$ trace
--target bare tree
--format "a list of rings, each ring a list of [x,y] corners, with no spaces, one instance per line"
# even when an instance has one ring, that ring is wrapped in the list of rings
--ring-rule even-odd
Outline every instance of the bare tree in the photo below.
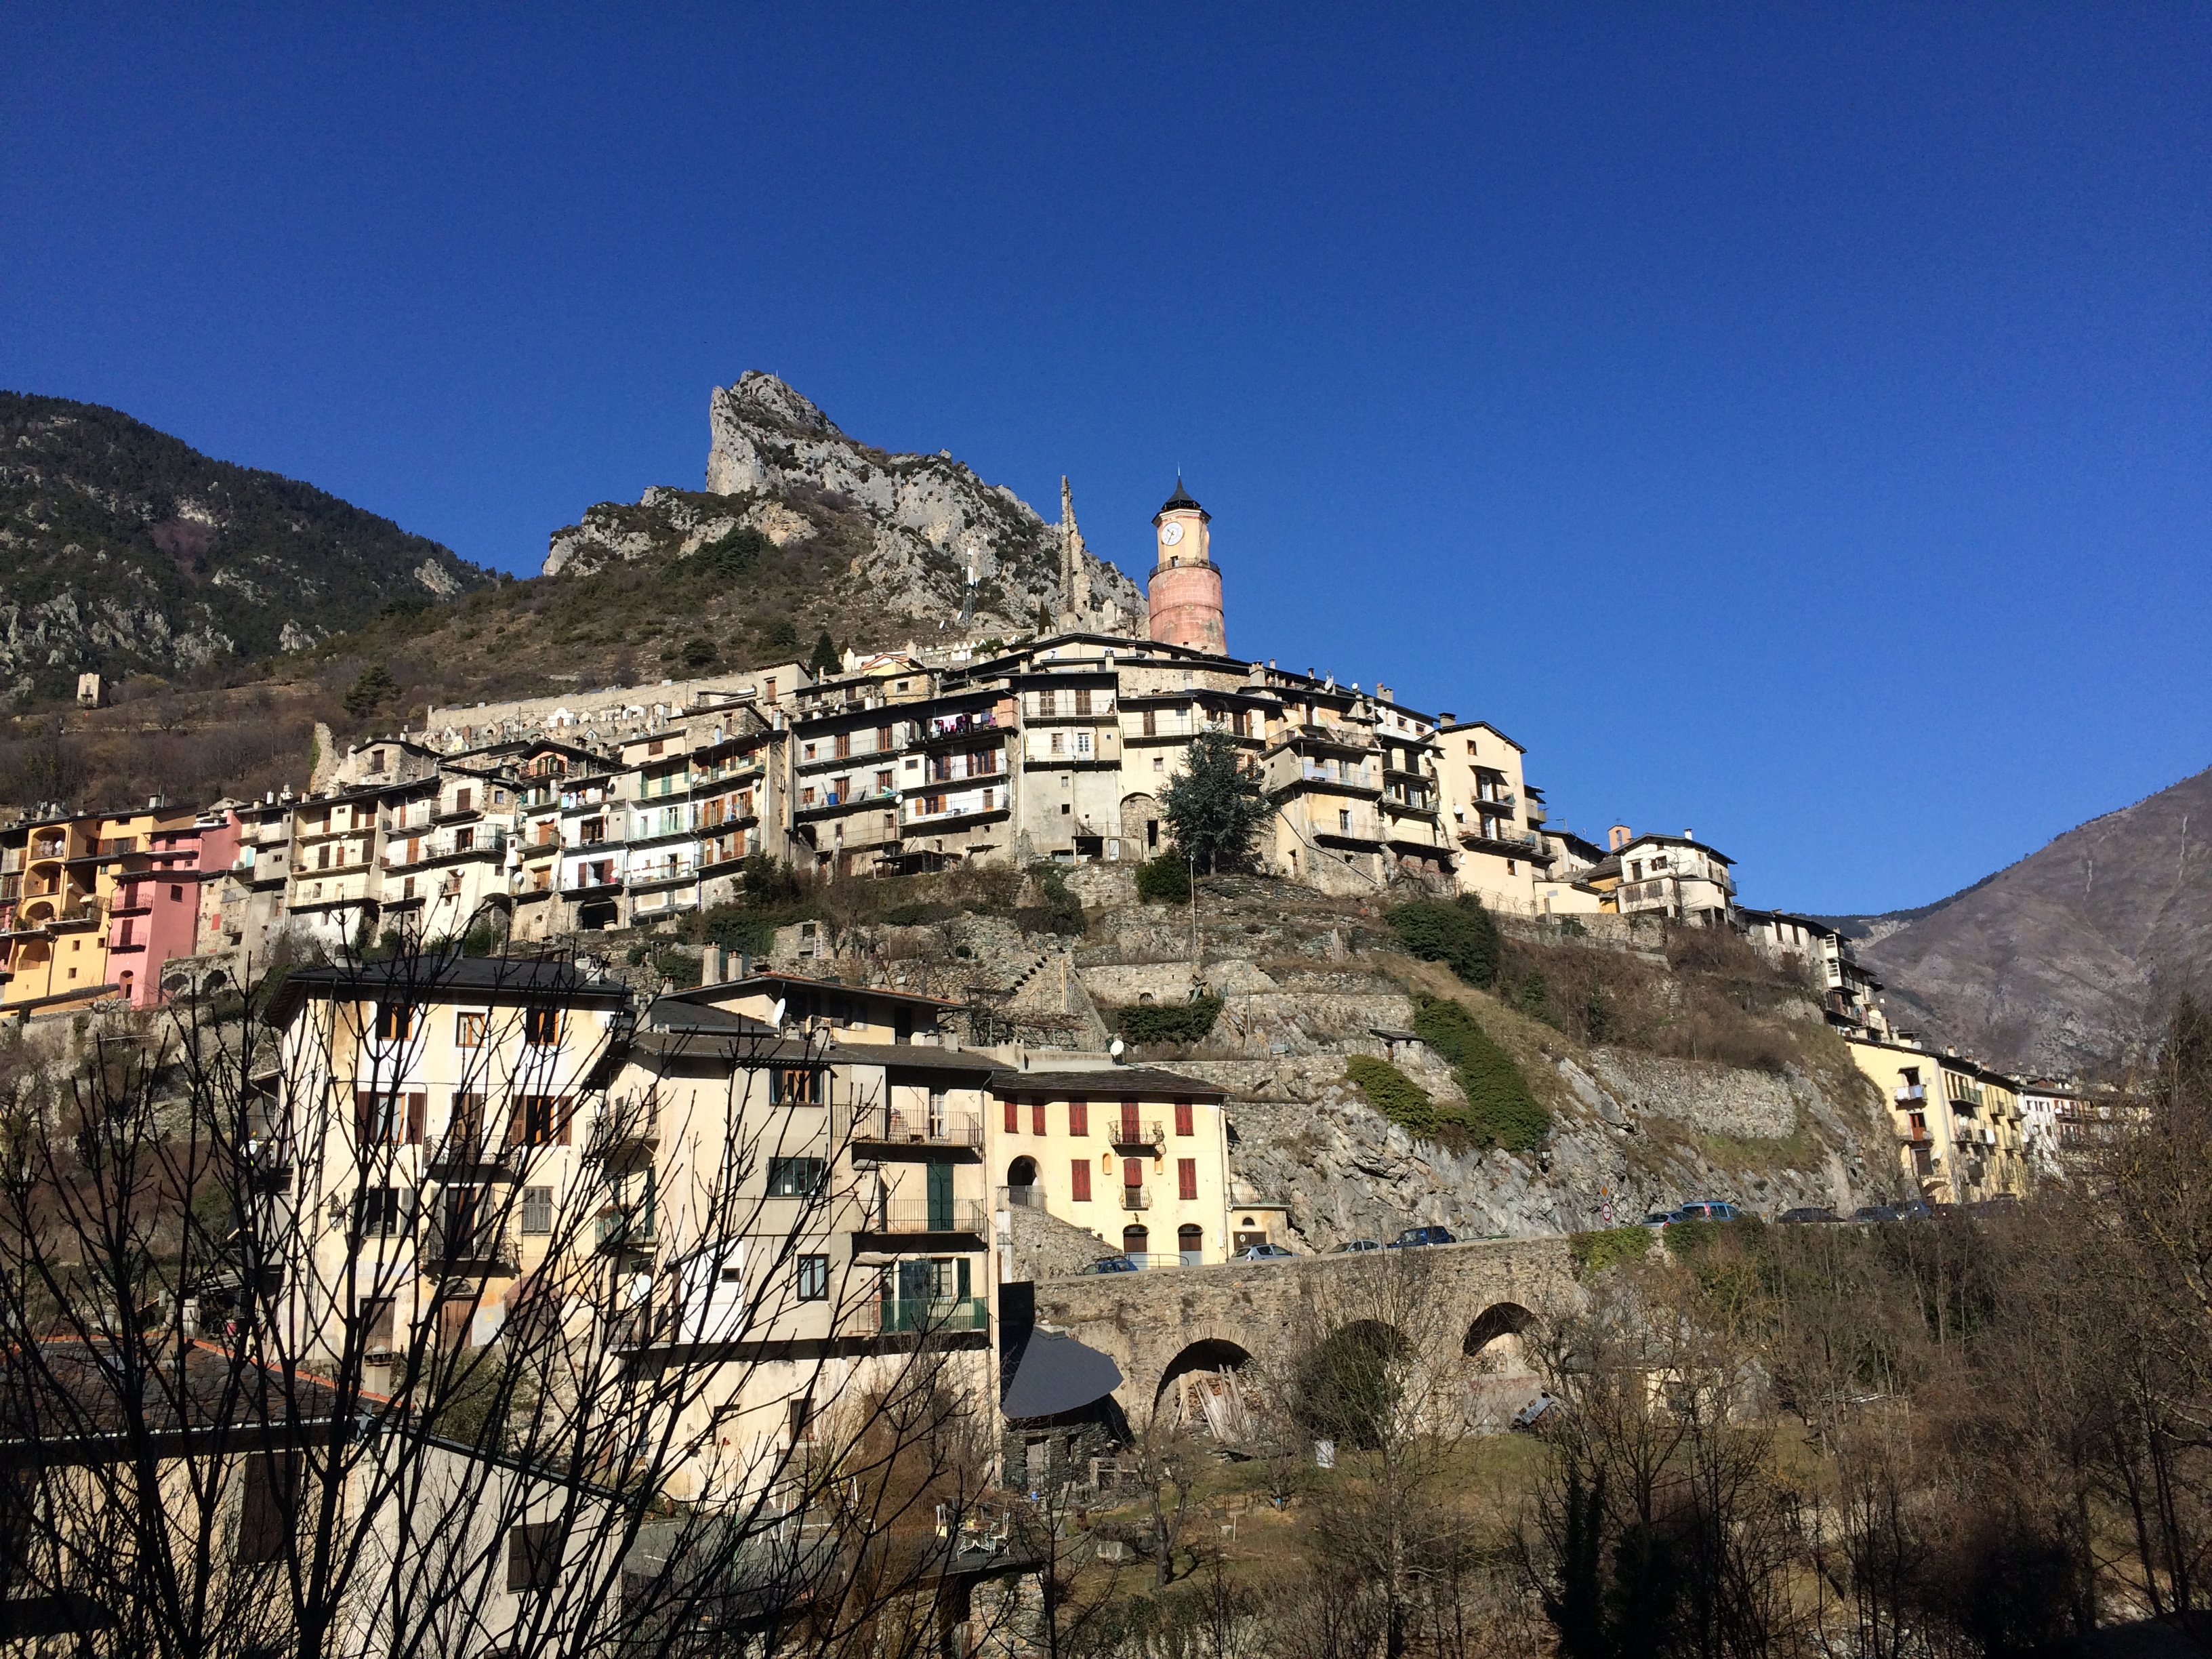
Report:
[[[846,1176],[834,1119],[772,1099],[774,1078],[819,1068],[819,1042],[752,1032],[715,1044],[712,1121],[676,1121],[626,1059],[631,1011],[557,957],[480,962],[459,997],[460,957],[409,951],[234,989],[242,1017],[218,1023],[204,1004],[115,1026],[58,1097],[20,1089],[0,1147],[0,1454],[8,1590],[81,1654],[548,1654],[690,1652],[755,1638],[779,1652],[934,1653],[968,1583],[1010,1559],[989,1505],[988,1401],[973,1387],[973,1352],[924,1316],[882,1330],[874,1273],[856,1268],[825,1294],[838,1341],[796,1341],[820,1274],[785,1271],[869,1195]],[[422,1008],[454,1019],[483,1065],[429,1113],[404,1057]]]

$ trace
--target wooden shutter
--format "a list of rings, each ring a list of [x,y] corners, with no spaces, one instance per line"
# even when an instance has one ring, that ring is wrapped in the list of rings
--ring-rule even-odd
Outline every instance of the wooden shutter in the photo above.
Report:
[[[507,1144],[512,1146],[523,1145],[526,1128],[524,1097],[519,1095],[510,1097],[510,1112],[507,1133]]]
[[[1192,1136],[1194,1132],[1194,1103],[1188,1099],[1177,1099],[1175,1103],[1175,1116],[1176,1133],[1180,1137]]]
[[[1006,1133],[1013,1134],[1019,1133],[1019,1103],[1017,1099],[1010,1097],[1003,1102],[1004,1125]]]
[[[405,1098],[406,1116],[405,1122],[406,1144],[420,1146],[423,1142],[426,1121],[427,1095],[422,1092],[410,1092]]]
[[[1178,1161],[1178,1197],[1183,1200],[1194,1200],[1198,1196],[1197,1160],[1194,1158],[1184,1158]]]
[[[561,1097],[556,1106],[558,1127],[558,1143],[564,1146],[572,1145],[572,1136],[574,1101],[574,1097]]]
[[[1089,1201],[1091,1198],[1091,1169],[1087,1159],[1075,1159],[1071,1166],[1072,1197],[1076,1201]]]
[[[356,1090],[356,1138],[357,1146],[366,1146],[369,1142],[375,1097],[371,1091]]]

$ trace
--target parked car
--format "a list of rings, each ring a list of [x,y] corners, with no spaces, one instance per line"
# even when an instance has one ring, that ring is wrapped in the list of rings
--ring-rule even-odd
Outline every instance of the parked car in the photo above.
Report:
[[[1855,1223],[1878,1223],[1895,1221],[1899,1218],[1897,1210],[1890,1206],[1869,1205],[1859,1206],[1853,1213],[1850,1220]]]
[[[1263,1261],[1291,1259],[1294,1253],[1285,1247],[1271,1243],[1250,1246],[1236,1259],[1244,1261]]]
[[[1389,1246],[1391,1249],[1448,1244],[1455,1242],[1452,1234],[1441,1225],[1424,1225],[1405,1229]]]
[[[1891,1206],[1897,1219],[1934,1219],[1938,1212],[1924,1200],[1916,1198]]]
[[[1510,1425],[1514,1432],[1534,1432],[1551,1413],[1565,1410],[1561,1401],[1547,1393],[1541,1393],[1516,1411]]]
[[[1799,1206],[1783,1212],[1778,1218],[1778,1223],[1788,1224],[1834,1223],[1839,1219],[1832,1208],[1826,1206]]]
[[[1674,1212],[1671,1211],[1662,1212],[1655,1211],[1647,1214],[1643,1219],[1640,1224],[1650,1227],[1663,1227],[1674,1218]]]
[[[1688,1200],[1668,1216],[1669,1222],[1677,1222],[1692,1220],[1734,1221],[1742,1218],[1742,1212],[1727,1200]]]
[[[1137,1272],[1141,1270],[1139,1264],[1125,1255],[1118,1255],[1096,1260],[1080,1270],[1083,1274],[1104,1274]]]
[[[1379,1242],[1372,1239],[1358,1239],[1345,1243],[1334,1247],[1333,1253],[1360,1253],[1380,1250],[1384,1248]]]

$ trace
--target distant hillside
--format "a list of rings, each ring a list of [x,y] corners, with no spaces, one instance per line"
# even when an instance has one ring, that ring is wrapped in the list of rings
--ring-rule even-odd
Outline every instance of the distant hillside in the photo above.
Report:
[[[1932,906],[1882,915],[1832,919],[1863,941],[1858,952],[1883,977],[1893,1020],[1998,1064],[2035,1071],[2096,1071],[2143,1054],[2162,1006],[2180,990],[2203,991],[2212,961],[2212,770],[2204,771],[2132,805],[2079,826],[2024,860]]]
[[[206,457],[175,438],[112,409],[55,398],[0,392],[0,702],[23,703],[70,695],[79,672],[97,671],[114,680],[137,672],[169,678],[234,659],[254,659],[305,647],[365,623],[393,601],[438,601],[487,585],[494,577],[441,546],[304,483]]]

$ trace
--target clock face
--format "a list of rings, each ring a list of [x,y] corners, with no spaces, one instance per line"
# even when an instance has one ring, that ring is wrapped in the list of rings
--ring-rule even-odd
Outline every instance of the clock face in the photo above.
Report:
[[[1178,522],[1170,522],[1163,527],[1160,533],[1160,539],[1163,544],[1170,547],[1179,544],[1183,538],[1183,526]]]

